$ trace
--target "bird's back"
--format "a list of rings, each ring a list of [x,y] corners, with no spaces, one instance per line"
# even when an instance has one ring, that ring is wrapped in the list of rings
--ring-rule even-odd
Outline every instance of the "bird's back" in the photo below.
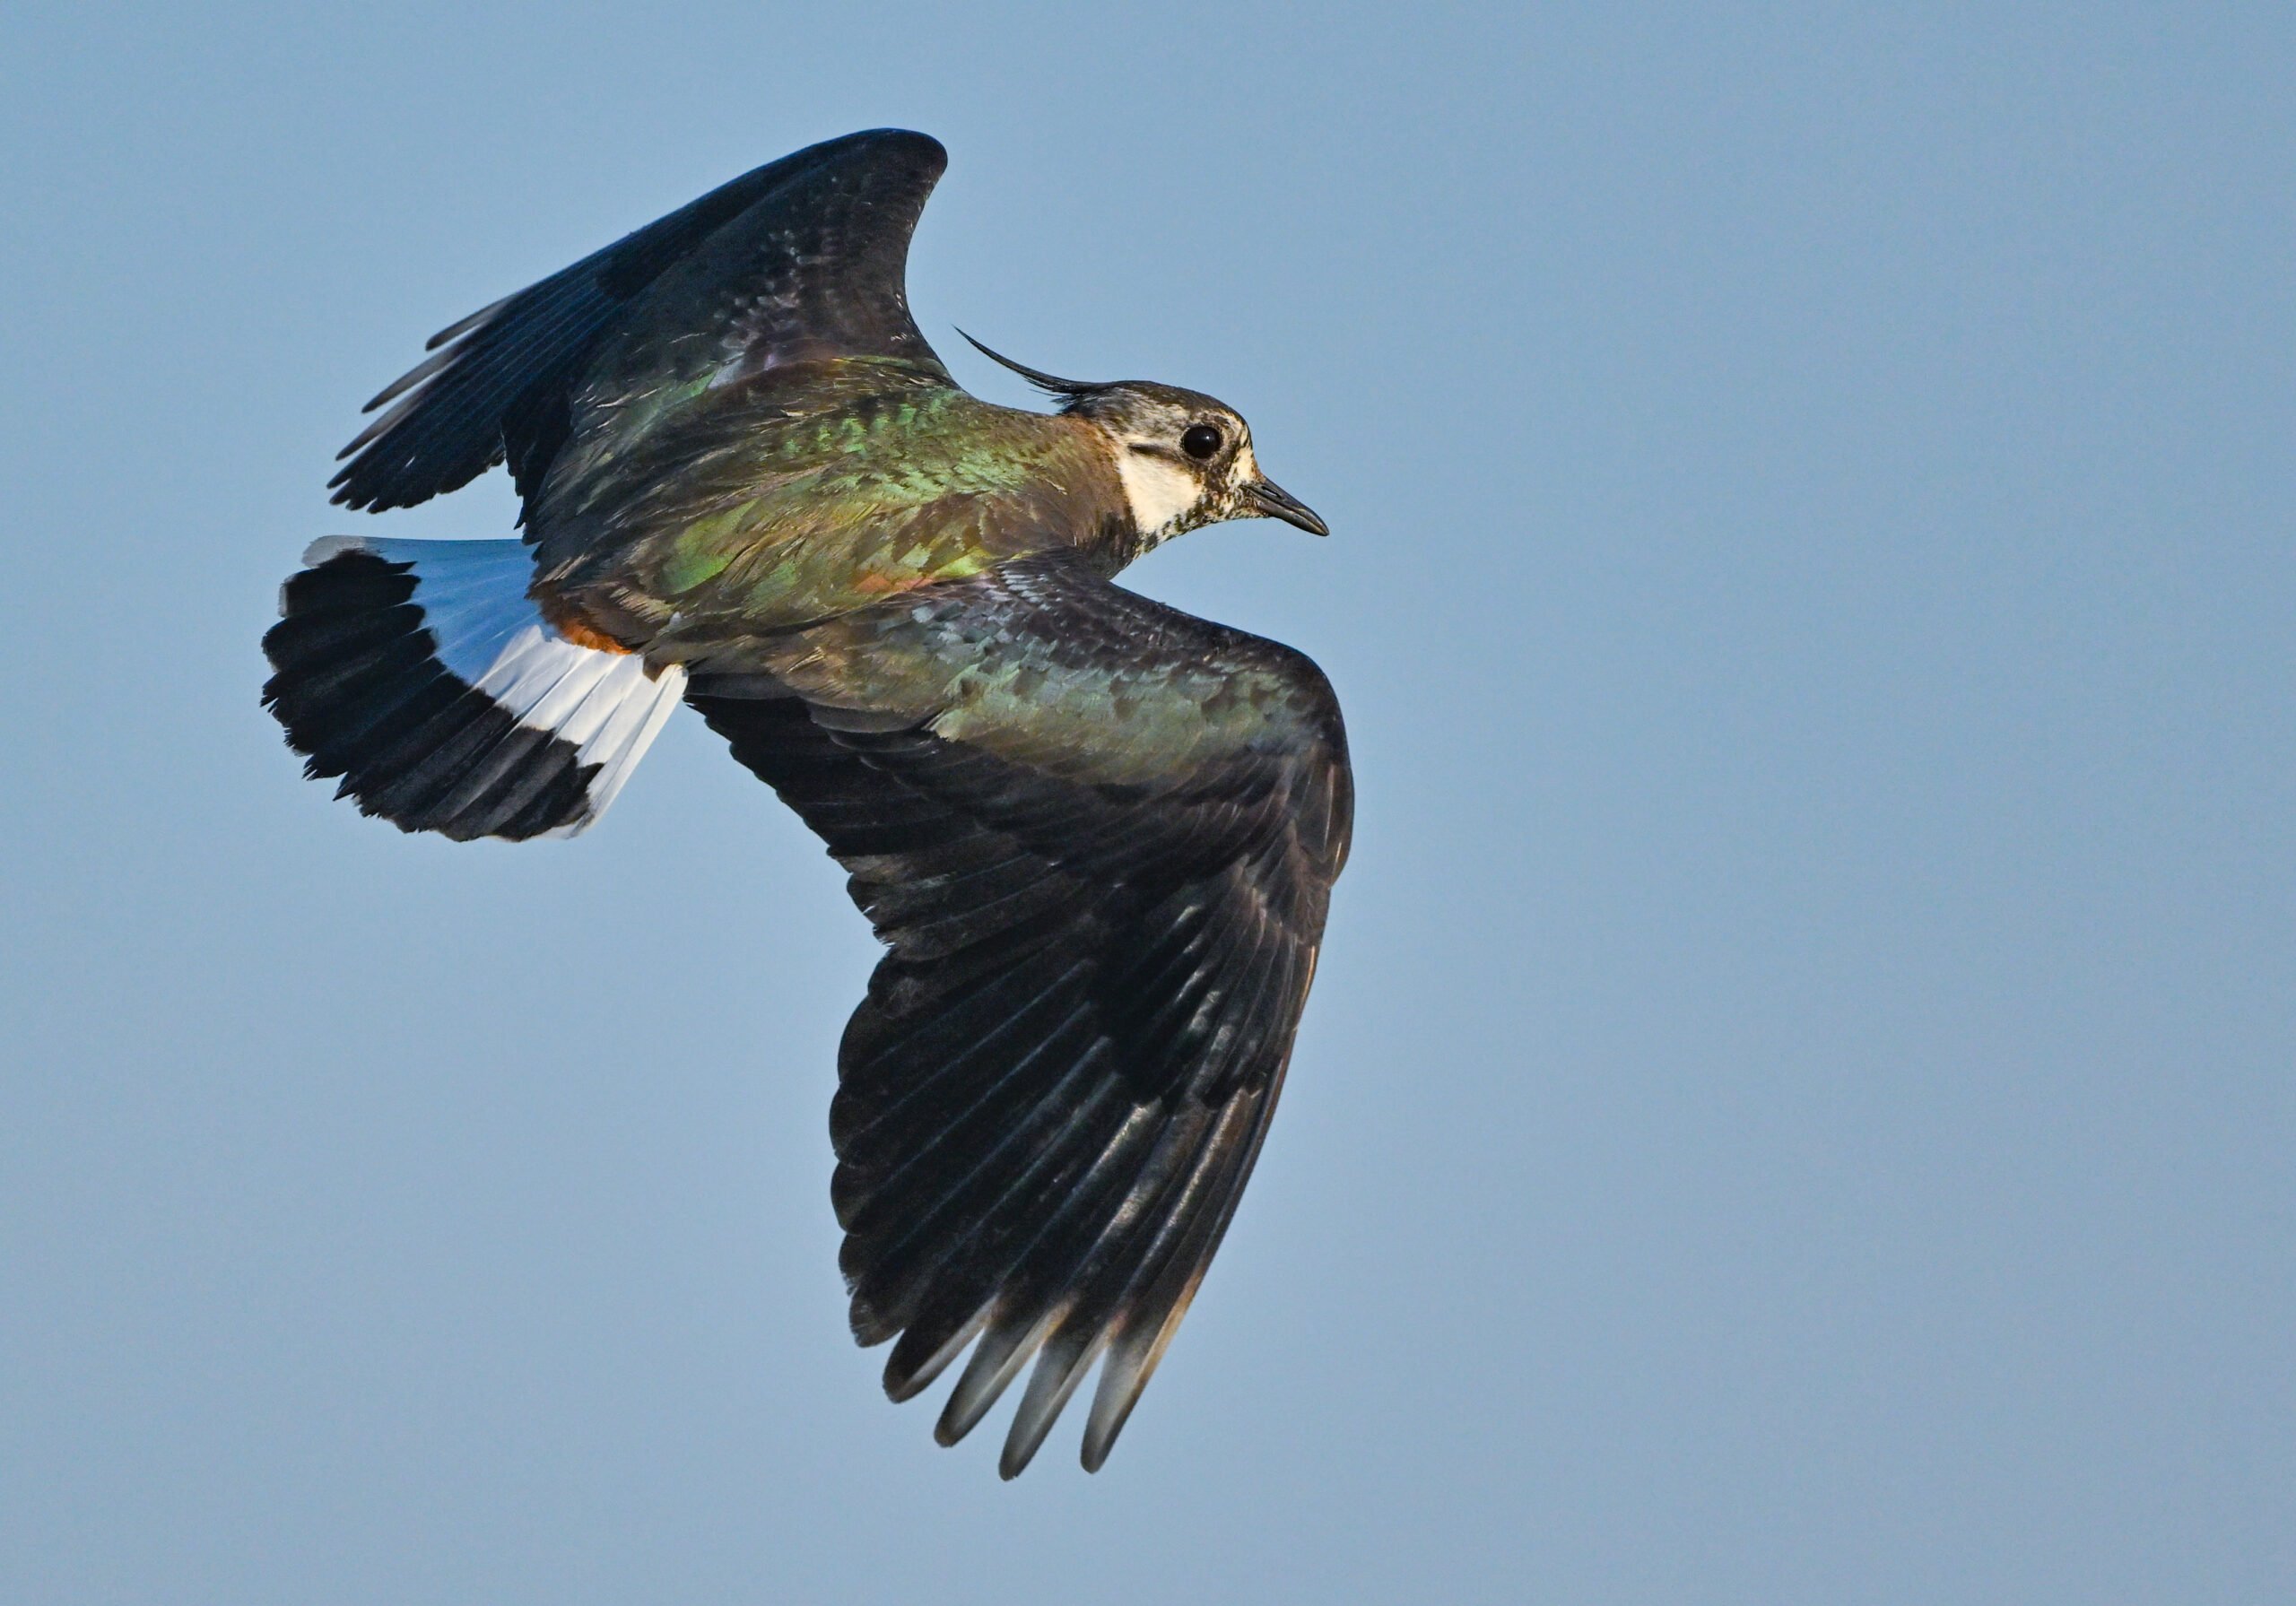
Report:
[[[898,360],[842,356],[780,368],[719,386],[688,379],[674,391],[615,395],[598,383],[584,391],[573,435],[552,465],[529,510],[541,585],[607,632],[658,655],[675,655],[679,640],[782,630],[846,613],[918,586],[971,575],[1016,556],[1077,544],[1112,556],[1121,549],[1122,492],[1105,447],[1080,421],[998,407],[968,395],[935,370]]]

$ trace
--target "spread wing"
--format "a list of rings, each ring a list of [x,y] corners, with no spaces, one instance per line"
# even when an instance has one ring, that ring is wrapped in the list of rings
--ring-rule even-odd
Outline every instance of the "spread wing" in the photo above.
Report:
[[[909,236],[947,158],[938,142],[920,134],[883,129],[826,142],[753,170],[584,260],[454,325],[430,340],[434,354],[382,391],[367,409],[388,408],[342,452],[348,460],[331,482],[337,503],[376,511],[418,503],[460,486],[506,457],[522,497],[530,494],[567,437],[576,395],[601,358],[620,356],[624,378],[645,378],[630,353],[642,352],[663,370],[746,364],[760,372],[778,363],[832,355],[876,355],[946,375],[908,313],[903,280]]]
[[[969,1432],[1033,1354],[1035,1365],[1000,1463],[1008,1478],[1025,1465],[1095,1359],[1105,1361],[1083,1444],[1086,1468],[1100,1466],[1189,1303],[1248,1180],[1277,1098],[1351,827],[1352,791],[1339,711],[1323,675],[1301,655],[1120,591],[1068,558],[1029,559],[823,628],[800,647],[732,651],[699,671],[690,699],[851,872],[849,891],[890,947],[844,1037],[831,1127],[853,1330],[865,1345],[895,1338],[884,1384],[894,1399],[910,1398],[973,1343],[935,1433],[946,1444]]]

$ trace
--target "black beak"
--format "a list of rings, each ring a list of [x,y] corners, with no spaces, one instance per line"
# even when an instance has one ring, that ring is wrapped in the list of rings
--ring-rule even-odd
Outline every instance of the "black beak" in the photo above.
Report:
[[[1280,519],[1319,536],[1327,536],[1330,531],[1324,520],[1306,505],[1270,481],[1261,477],[1247,487],[1242,499],[1252,515]]]

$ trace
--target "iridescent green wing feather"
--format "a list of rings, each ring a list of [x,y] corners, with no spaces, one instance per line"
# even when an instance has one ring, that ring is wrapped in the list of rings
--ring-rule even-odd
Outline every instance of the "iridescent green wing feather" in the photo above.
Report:
[[[1074,421],[990,406],[921,369],[876,358],[835,358],[781,368],[701,389],[636,425],[602,406],[576,435],[535,503],[539,568],[552,584],[603,615],[642,621],[642,635],[657,638],[674,613],[683,631],[782,629],[831,617],[918,586],[972,575],[1001,559],[1068,543],[1120,498],[1105,454]]]
[[[890,948],[845,1036],[832,1129],[839,1161],[834,1186],[857,1337],[896,1342],[885,1370],[888,1392],[907,1399],[972,1345],[937,1432],[946,1443],[969,1431],[1031,1357],[1036,1367],[1005,1441],[1004,1471],[1018,1472],[1095,1359],[1104,1363],[1083,1448],[1088,1468],[1101,1462],[1186,1309],[1232,1214],[1274,1109],[1347,841],[1352,796],[1340,715],[1323,676],[1300,655],[1124,593],[1066,555],[1022,560],[787,640],[727,646],[698,670],[692,701],[851,871],[851,892]]]

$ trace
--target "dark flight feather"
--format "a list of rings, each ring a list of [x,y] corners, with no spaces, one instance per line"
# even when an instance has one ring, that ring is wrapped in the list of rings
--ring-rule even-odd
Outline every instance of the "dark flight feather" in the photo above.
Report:
[[[851,872],[850,893],[890,947],[845,1035],[831,1130],[839,1161],[833,1186],[857,1338],[893,1343],[884,1383],[894,1399],[909,1397],[974,1344],[935,1433],[947,1443],[966,1434],[1034,1358],[1000,1464],[1007,1477],[1022,1468],[1095,1361],[1104,1364],[1085,1447],[1088,1465],[1103,1459],[1213,1255],[1256,1158],[1300,1016],[1351,813],[1344,734],[1323,678],[1295,654],[1121,592],[1074,562],[1043,560],[935,592],[937,608],[886,610],[871,644],[877,663],[939,651],[979,672],[977,641],[993,636],[1035,671],[1036,699],[952,716],[950,702],[911,708],[905,729],[831,729],[799,698],[723,697],[705,667],[690,699],[742,761],[778,790]],[[1120,681],[1133,729],[1107,729],[1099,751],[1061,743],[1062,709],[1093,708]],[[1165,753],[1187,755],[1161,771],[1142,766]]]

